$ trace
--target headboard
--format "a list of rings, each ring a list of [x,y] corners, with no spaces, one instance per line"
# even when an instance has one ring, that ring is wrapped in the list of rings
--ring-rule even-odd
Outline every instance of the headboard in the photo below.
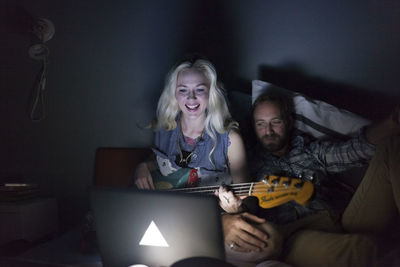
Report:
[[[134,172],[137,164],[145,160],[153,151],[149,148],[105,148],[101,147],[96,150],[95,161],[94,179],[93,184],[96,186],[131,186]]]

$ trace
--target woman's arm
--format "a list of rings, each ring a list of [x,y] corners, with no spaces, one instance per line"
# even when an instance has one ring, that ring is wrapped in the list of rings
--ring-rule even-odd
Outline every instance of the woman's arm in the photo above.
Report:
[[[228,164],[231,176],[234,184],[239,183],[249,182],[248,169],[247,171],[246,155],[244,145],[241,137],[239,133],[235,131],[231,131],[229,135],[230,140],[230,144],[228,148]],[[235,196],[233,192],[222,186],[221,186],[216,193],[220,200],[220,205],[226,212],[231,213],[236,213],[242,211],[241,206],[242,202],[241,197]]]
[[[246,155],[244,144],[242,139],[240,135],[237,131],[233,130],[229,134],[230,144],[228,148],[228,164],[231,175],[234,183],[238,183],[249,182],[249,178],[247,166]]]
[[[140,189],[155,189],[153,182],[152,175],[151,177],[151,172],[156,170],[158,167],[158,165],[155,158],[154,159],[154,154],[152,154],[149,159],[145,161],[138,164],[135,171],[134,176],[134,182],[136,186]]]

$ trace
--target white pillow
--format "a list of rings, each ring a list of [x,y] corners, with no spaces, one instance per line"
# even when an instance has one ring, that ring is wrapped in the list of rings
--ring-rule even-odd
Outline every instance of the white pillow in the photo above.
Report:
[[[344,138],[348,136],[352,136],[358,132],[361,127],[370,124],[370,121],[347,110],[341,109],[322,101],[309,98],[297,92],[294,92],[287,89],[281,88],[260,80],[252,80],[252,104],[260,94],[272,88],[281,91],[282,93],[292,95],[293,97],[295,112],[295,128],[299,129],[300,131],[308,133],[315,137],[320,139],[329,138]]]

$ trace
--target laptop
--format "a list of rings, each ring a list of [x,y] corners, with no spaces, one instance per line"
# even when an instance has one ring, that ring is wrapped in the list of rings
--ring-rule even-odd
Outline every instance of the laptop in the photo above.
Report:
[[[217,199],[213,196],[209,196],[187,193],[131,189],[131,188],[98,188],[91,189],[91,205],[95,221],[95,225],[99,249],[104,267],[125,267],[139,265],[143,265],[151,267],[170,266],[174,263],[192,257],[207,257],[219,260],[225,260],[221,219]]]

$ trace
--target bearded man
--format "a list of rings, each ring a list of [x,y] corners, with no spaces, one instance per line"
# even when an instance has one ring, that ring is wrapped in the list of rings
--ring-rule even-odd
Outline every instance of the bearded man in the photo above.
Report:
[[[227,214],[223,216],[225,240],[238,255],[238,259],[245,261],[259,260],[263,257],[250,255],[248,251],[256,255],[257,249],[265,251],[265,244],[271,245],[271,240],[279,244],[274,247],[282,247],[284,251],[277,257],[295,266],[375,266],[377,262],[377,245],[376,238],[382,237],[385,231],[390,230],[395,218],[400,214],[400,111],[399,107],[389,116],[379,123],[362,128],[358,135],[345,141],[317,140],[296,132],[293,126],[294,114],[290,99],[274,92],[268,92],[259,96],[253,105],[253,126],[259,143],[249,154],[249,166],[253,176],[260,180],[267,174],[301,178],[314,182],[316,194],[306,207],[292,201],[271,209],[258,211],[254,214]],[[331,199],[330,174],[339,173],[352,168],[365,165],[369,166],[358,188],[343,213],[339,213]],[[276,258],[279,249],[274,249],[270,256]],[[273,230],[268,233],[266,225]],[[266,233],[269,242],[264,241]],[[270,257],[264,253],[265,258]]]

